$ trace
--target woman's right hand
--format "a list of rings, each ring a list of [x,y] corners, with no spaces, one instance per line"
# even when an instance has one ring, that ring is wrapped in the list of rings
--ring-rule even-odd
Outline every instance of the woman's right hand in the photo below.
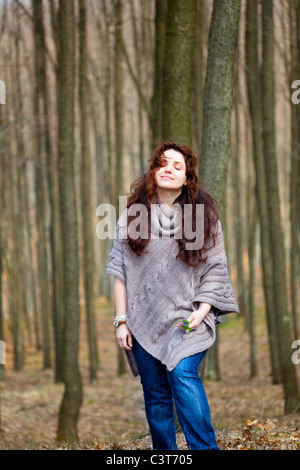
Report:
[[[126,324],[122,324],[117,327],[116,332],[116,338],[120,348],[127,350],[131,350],[132,346],[132,337],[131,333]]]

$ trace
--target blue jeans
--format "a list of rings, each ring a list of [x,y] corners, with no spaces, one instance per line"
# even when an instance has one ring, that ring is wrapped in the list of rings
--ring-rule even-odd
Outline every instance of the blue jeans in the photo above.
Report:
[[[165,365],[144,350],[138,342],[133,337],[133,353],[139,370],[141,382],[143,389],[146,415],[152,438],[153,450],[177,450],[174,417],[173,398],[179,421],[185,436],[189,450],[219,449],[216,443],[214,430],[211,424],[209,406],[204,388],[201,379],[198,374],[198,367],[206,352],[204,351],[181,360],[172,371],[168,371]]]

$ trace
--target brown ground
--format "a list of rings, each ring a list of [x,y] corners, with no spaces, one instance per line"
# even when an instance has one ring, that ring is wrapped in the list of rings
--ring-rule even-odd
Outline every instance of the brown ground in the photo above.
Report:
[[[62,445],[55,442],[59,406],[63,392],[63,385],[54,384],[52,370],[42,370],[42,354],[37,352],[31,347],[27,348],[25,370],[17,373],[13,371],[11,344],[6,343],[5,381],[1,383],[1,418],[0,449],[150,449],[151,445],[144,413],[142,392],[139,379],[133,377],[129,371],[121,376],[117,376],[117,346],[115,342],[111,315],[104,299],[99,299],[97,313],[99,348],[101,363],[97,383],[90,384],[88,378],[88,355],[86,345],[85,322],[82,318],[80,357],[81,370],[84,386],[84,399],[78,425],[79,441],[72,440]],[[271,383],[266,330],[262,308],[256,308],[256,334],[257,352],[258,376],[250,380],[249,353],[249,339],[244,327],[243,319],[231,314],[225,324],[218,327],[220,359],[221,382],[205,381],[205,387],[211,408],[212,420],[215,427],[218,444],[223,449],[300,449],[300,414],[283,416],[284,407],[282,387]],[[184,436],[178,435],[179,448],[185,449]],[[300,364],[296,368],[300,374]]]

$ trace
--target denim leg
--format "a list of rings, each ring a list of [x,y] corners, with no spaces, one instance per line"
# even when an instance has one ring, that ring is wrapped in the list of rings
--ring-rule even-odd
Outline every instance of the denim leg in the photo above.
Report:
[[[206,351],[199,353],[183,359],[179,363],[172,371],[167,371],[168,378],[174,399],[179,420],[186,438],[187,443],[189,450],[219,449],[216,443],[214,430],[211,423],[209,406],[204,388],[201,379],[198,374],[198,367]]]
[[[153,450],[177,450],[176,440],[176,436],[174,420],[173,402],[171,390],[167,377],[166,367],[159,361],[143,349],[137,341],[133,337],[133,346],[132,350],[139,370],[141,383],[143,388],[145,408],[146,415],[152,438]]]

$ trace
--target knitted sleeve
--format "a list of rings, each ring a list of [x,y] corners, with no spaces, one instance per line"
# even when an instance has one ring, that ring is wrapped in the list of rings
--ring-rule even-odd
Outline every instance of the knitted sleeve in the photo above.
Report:
[[[196,295],[193,300],[193,305],[196,310],[199,306],[199,302],[203,302],[211,304],[214,310],[220,315],[231,313],[231,312],[240,313],[234,294],[230,280],[227,265],[227,259],[225,251],[222,228],[220,220],[219,219],[218,226],[217,235],[214,246],[210,246],[207,253],[207,260],[198,285]]]
[[[119,236],[119,220],[118,222],[115,231],[114,239],[112,248],[110,253],[109,262],[107,266],[106,273],[113,275],[117,277],[122,280],[126,286],[126,276],[124,258],[124,246],[122,240]]]

